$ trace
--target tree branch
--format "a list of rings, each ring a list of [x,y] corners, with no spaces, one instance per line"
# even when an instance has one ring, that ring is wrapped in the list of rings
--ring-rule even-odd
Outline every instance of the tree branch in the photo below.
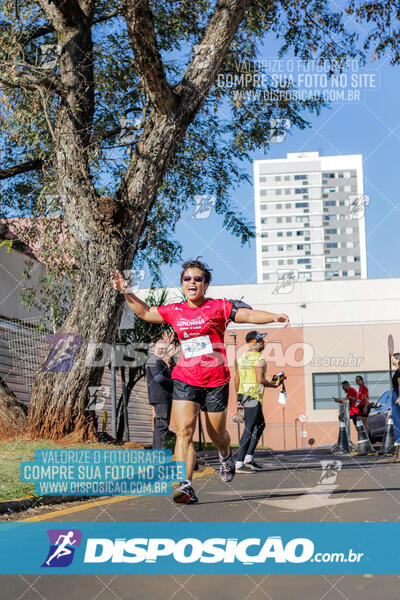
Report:
[[[181,96],[181,102],[183,110],[190,112],[196,111],[203,101],[215,80],[219,68],[225,56],[241,22],[252,0],[218,0],[214,13],[210,19],[203,37],[197,47],[190,65],[179,84],[175,87],[175,92]]]
[[[33,159],[20,164],[10,167],[4,169],[0,169],[0,180],[2,180],[13,177],[20,174],[32,171],[36,171],[41,169],[43,165],[42,159]]]
[[[22,37],[21,42],[24,43],[29,43],[34,40],[38,38],[53,32],[55,31],[54,27],[50,26],[41,26],[34,31],[26,38]],[[94,25],[102,23],[107,21],[120,15],[122,13],[118,10],[100,16],[94,19],[93,22]]]
[[[122,0],[124,15],[126,20],[130,41],[135,57],[138,73],[143,83],[146,95],[152,108],[159,114],[167,114],[171,112],[176,105],[176,98],[166,79],[165,73],[161,57],[157,46],[154,29],[153,17],[149,5],[148,0]]]

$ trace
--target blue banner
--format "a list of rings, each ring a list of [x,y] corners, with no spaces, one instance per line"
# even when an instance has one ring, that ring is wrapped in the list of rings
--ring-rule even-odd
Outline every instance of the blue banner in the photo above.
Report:
[[[0,523],[0,546],[3,550],[0,565],[0,574],[72,573],[77,574],[155,574],[179,573],[218,574],[236,573],[339,574],[363,573],[374,574],[398,574],[400,570],[398,558],[398,541],[400,534],[400,523],[192,523],[186,522],[82,523],[50,523]]]
[[[35,460],[20,462],[20,480],[34,483],[36,496],[50,496],[81,495],[85,496],[146,495],[168,495],[172,493],[172,482],[186,480],[186,463],[172,461],[172,450],[138,450],[66,449],[40,449],[35,451]]]

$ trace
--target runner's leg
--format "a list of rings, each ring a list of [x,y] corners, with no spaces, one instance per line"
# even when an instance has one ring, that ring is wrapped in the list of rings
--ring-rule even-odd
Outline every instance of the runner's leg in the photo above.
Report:
[[[254,455],[255,450],[263,432],[265,428],[265,420],[263,415],[262,408],[260,403],[258,403],[257,410],[256,420],[254,425],[250,442],[248,449],[246,453],[248,455]]]
[[[230,451],[230,436],[226,428],[227,411],[225,410],[220,412],[212,412],[204,411],[205,417],[207,432],[211,440],[218,450],[221,457],[226,458]]]
[[[176,430],[176,441],[174,457],[175,461],[184,461],[186,464],[186,478],[191,481],[196,459],[193,440],[198,415],[200,411],[200,404],[191,401],[181,400],[174,400],[172,406],[172,420],[174,421]]]
[[[240,463],[244,462],[244,459],[247,454],[251,454],[248,451],[252,438],[254,429],[255,429],[257,421],[258,410],[258,406],[246,407],[244,410],[244,421],[245,419],[244,429],[240,440],[239,451],[236,457],[236,461]]]

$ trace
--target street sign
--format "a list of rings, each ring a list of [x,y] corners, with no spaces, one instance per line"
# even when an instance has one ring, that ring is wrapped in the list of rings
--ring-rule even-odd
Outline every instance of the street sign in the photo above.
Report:
[[[307,437],[307,433],[304,429],[301,433],[301,437],[305,438]]]
[[[303,414],[300,414],[298,418],[298,420],[302,423],[306,423],[307,421],[307,416]]]
[[[392,356],[394,352],[394,342],[393,337],[394,336],[390,335],[388,337],[388,348],[390,356]]]
[[[392,357],[394,353],[394,343],[393,336],[389,334],[388,338],[388,342],[389,362],[389,380],[390,389],[392,389]]]

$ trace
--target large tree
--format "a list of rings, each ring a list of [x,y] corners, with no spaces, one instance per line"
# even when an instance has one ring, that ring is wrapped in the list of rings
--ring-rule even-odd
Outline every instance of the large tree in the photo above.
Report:
[[[289,119],[293,127],[307,127],[304,110],[319,110],[324,103],[319,99],[302,101],[277,95],[240,98],[215,84],[218,74],[239,75],[243,92],[261,89],[259,79],[253,77],[258,44],[266,34],[282,37],[282,52],[292,49],[305,60],[324,58],[335,61],[353,53],[353,36],[345,32],[338,13],[332,12],[326,1],[298,2],[267,0],[97,0],[1,0],[0,85],[4,151],[0,179],[4,180],[3,214],[63,219],[73,240],[74,264],[78,265],[71,308],[59,331],[79,334],[82,342],[69,372],[55,373],[42,370],[36,376],[28,417],[30,434],[55,438],[75,431],[82,440],[93,436],[94,424],[86,407],[88,400],[88,386],[99,385],[103,368],[91,366],[96,357],[91,342],[110,344],[114,340],[124,301],[109,285],[109,272],[115,269],[124,270],[147,261],[155,271],[161,262],[174,262],[181,248],[171,239],[176,221],[197,194],[213,194],[216,199],[215,210],[224,216],[224,225],[245,242],[254,234],[229,200],[229,190],[245,177],[239,166],[257,147],[267,150],[273,129],[271,118]],[[262,90],[276,89],[266,73]],[[43,60],[48,49],[53,55]]]

